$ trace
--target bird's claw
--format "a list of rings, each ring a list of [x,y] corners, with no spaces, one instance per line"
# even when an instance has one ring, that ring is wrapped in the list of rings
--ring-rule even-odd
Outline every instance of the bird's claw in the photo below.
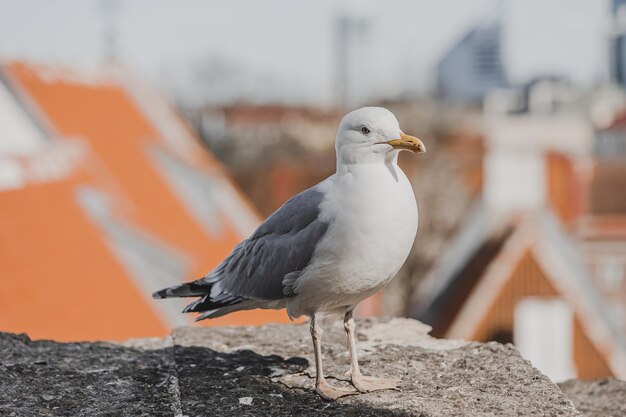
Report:
[[[368,376],[361,375],[352,376],[352,383],[355,388],[360,392],[369,392],[383,390],[399,390],[398,384],[400,383],[400,379],[386,378],[379,378]]]
[[[316,388],[317,393],[324,399],[330,401],[334,401],[342,397],[359,394],[359,391],[350,390],[346,390],[334,387],[325,381],[317,383]]]

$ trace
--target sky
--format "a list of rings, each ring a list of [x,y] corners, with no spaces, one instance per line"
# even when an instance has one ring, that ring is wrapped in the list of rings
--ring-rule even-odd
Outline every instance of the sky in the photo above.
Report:
[[[117,56],[124,65],[171,93],[185,96],[214,95],[218,100],[237,90],[239,95],[256,100],[288,101],[309,104],[328,104],[334,96],[334,24],[337,16],[348,11],[364,16],[370,21],[366,47],[359,61],[363,66],[366,80],[360,87],[369,97],[384,98],[426,92],[432,89],[435,65],[448,48],[473,26],[501,16],[503,24],[503,58],[511,81],[520,82],[541,74],[563,75],[577,82],[590,83],[605,78],[607,72],[608,0],[427,0],[348,1],[326,0],[308,1],[282,0],[0,0],[0,59],[26,59],[95,68],[105,60],[104,32],[108,22],[113,22],[117,35]],[[117,12],[106,14],[107,5]]]

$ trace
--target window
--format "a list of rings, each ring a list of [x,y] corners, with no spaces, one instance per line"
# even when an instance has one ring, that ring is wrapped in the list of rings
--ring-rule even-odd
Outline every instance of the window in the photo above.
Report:
[[[529,297],[522,300],[516,305],[514,313],[514,341],[522,356],[529,361],[556,383],[576,376],[573,358],[573,312],[570,306],[565,300],[558,298],[549,298]]]

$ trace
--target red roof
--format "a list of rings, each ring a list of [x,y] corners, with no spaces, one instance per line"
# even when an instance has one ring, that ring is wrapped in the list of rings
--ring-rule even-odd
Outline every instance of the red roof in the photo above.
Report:
[[[180,324],[180,305],[173,301],[150,300],[150,292],[165,285],[202,276],[218,264],[258,221],[258,216],[215,159],[203,148],[166,103],[142,95],[146,90],[140,90],[118,73],[88,75],[57,69],[13,63],[2,68],[0,74],[34,122],[43,127],[54,148],[71,142],[82,144],[80,158],[65,175],[48,182],[26,184],[16,189],[0,191],[0,262],[3,266],[4,290],[0,296],[0,330],[29,333],[30,337],[63,340],[92,339],[115,339],[165,335],[171,325]],[[285,313],[265,310],[233,314],[204,324],[258,324],[270,321],[287,321]],[[186,189],[199,181],[198,189],[206,194],[213,211],[207,212],[203,199]],[[165,263],[151,266],[151,259]]]

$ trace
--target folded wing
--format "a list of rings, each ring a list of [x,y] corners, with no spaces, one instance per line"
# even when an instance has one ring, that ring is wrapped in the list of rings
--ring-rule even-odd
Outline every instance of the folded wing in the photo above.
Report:
[[[153,294],[153,298],[184,297],[200,296],[201,298],[187,306],[184,312],[205,312],[199,319],[220,316],[232,311],[260,307],[265,302],[277,301],[294,295],[289,284],[294,282],[311,261],[316,247],[327,231],[329,224],[319,220],[320,205],[324,198],[324,193],[313,187],[293,197],[267,219],[253,234],[250,238],[240,243],[220,265],[204,277],[196,281],[164,289]]]

